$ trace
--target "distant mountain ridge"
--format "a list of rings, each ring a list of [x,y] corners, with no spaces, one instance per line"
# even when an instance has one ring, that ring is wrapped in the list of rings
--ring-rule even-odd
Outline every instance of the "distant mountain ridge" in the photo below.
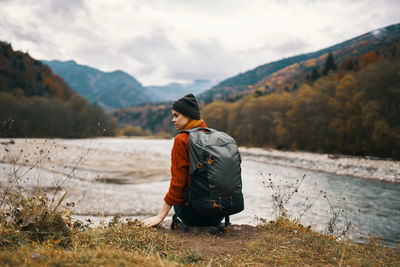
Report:
[[[268,63],[229,78],[221,82],[209,90],[206,91],[199,96],[199,99],[208,103],[221,99],[227,100],[233,96],[249,89],[248,87],[256,84],[267,77],[287,67],[312,59],[316,59],[326,54],[338,52],[335,57],[338,59],[345,58],[351,56],[357,56],[367,52],[376,50],[381,46],[395,45],[400,39],[400,23],[375,30],[351,39],[318,51],[299,55]]]
[[[196,95],[201,93],[215,85],[215,83],[210,80],[206,79],[197,79],[192,82],[187,84],[176,83],[172,83],[162,86],[147,86],[146,88],[150,94],[158,98],[153,102],[164,101],[170,101],[178,98],[188,93],[192,93]]]
[[[139,103],[150,102],[150,96],[146,93],[146,89],[133,77],[123,71],[103,72],[94,68],[78,64],[74,60],[66,61],[61,61],[55,60],[49,61],[43,60],[42,62],[50,67],[53,71],[55,73],[59,75],[78,93],[87,98],[89,102],[96,103],[103,108],[107,110],[112,109],[128,107]]]
[[[168,101],[178,98],[190,92],[197,95],[210,88],[215,84],[209,80],[195,80],[191,83],[187,84],[173,83],[163,86],[144,86],[132,76],[124,72],[119,70],[111,72],[104,72],[89,66],[79,64],[72,60],[66,61],[53,60],[49,61],[43,60],[42,62],[50,67],[54,72],[60,76],[78,93],[88,99],[89,102],[97,104],[107,110],[125,108],[140,104]]]

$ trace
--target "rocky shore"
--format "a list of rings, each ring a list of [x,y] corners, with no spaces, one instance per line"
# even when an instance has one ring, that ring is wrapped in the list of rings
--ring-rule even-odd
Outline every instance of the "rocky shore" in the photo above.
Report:
[[[341,155],[322,154],[296,151],[295,152],[272,150],[257,148],[247,148],[241,147],[240,151],[243,158],[285,166],[335,174],[363,178],[387,181],[399,183],[400,181],[400,161],[360,157]]]

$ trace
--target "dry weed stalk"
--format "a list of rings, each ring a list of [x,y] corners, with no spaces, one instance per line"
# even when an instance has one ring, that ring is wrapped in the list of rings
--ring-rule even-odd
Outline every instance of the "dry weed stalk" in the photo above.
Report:
[[[352,221],[347,218],[344,208],[340,205],[334,205],[330,202],[326,193],[319,189],[319,193],[314,198],[306,197],[305,205],[303,203],[303,208],[300,212],[298,218],[295,218],[295,221],[301,221],[301,219],[312,207],[314,202],[323,194],[324,198],[326,199],[329,206],[329,220],[324,232],[327,234],[333,235],[339,238],[344,237],[351,229],[353,225]],[[289,218],[287,207],[288,204],[294,195],[299,192],[300,187],[306,177],[304,174],[301,179],[297,179],[294,183],[290,184],[286,182],[286,186],[285,187],[275,184],[272,180],[270,173],[267,181],[263,181],[264,186],[273,192],[271,196],[272,200],[273,211],[276,219],[283,218]],[[340,199],[337,203],[342,204]],[[345,202],[345,198],[341,199]]]
[[[263,181],[264,186],[272,191],[272,198],[273,210],[276,218],[283,217],[288,217],[288,212],[286,208],[287,203],[291,200],[294,194],[298,193],[298,190],[304,180],[306,176],[305,174],[300,180],[296,180],[296,182],[292,184],[289,184],[286,188],[279,185],[275,185],[272,180],[270,173],[269,175],[268,182]],[[307,208],[307,210],[311,208],[311,206]]]

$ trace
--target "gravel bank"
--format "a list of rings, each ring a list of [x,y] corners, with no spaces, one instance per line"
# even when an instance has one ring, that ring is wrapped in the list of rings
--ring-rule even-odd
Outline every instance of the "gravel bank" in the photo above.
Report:
[[[293,152],[273,150],[269,150],[258,148],[247,148],[241,147],[240,151],[243,158],[247,158],[256,161],[266,162],[279,165],[300,168],[304,169],[329,173],[340,175],[352,176],[362,178],[381,180],[399,183],[400,181],[400,161],[368,158],[340,155],[320,154],[316,153],[300,152],[299,151]]]

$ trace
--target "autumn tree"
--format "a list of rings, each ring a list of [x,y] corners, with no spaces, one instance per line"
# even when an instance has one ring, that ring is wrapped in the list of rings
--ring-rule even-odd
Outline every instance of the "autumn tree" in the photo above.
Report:
[[[363,68],[372,63],[376,63],[378,60],[378,56],[376,52],[370,51],[372,52],[365,53],[367,54],[362,55],[359,61],[360,63],[360,67]]]

